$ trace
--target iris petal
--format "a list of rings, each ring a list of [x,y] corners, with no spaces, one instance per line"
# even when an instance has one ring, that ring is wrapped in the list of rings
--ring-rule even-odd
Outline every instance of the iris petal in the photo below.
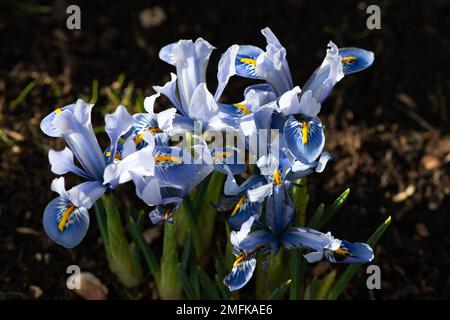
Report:
[[[291,228],[280,237],[282,241],[284,246],[288,249],[303,247],[306,247],[317,251],[321,251],[327,246],[331,243],[330,238],[325,234],[310,228]]]
[[[264,79],[256,73],[256,61],[259,55],[263,53],[263,50],[257,47],[249,45],[243,45],[239,47],[235,62],[236,74],[243,77],[254,79]]]
[[[328,250],[324,253],[329,261],[335,263],[364,263],[372,261],[374,256],[373,251],[371,247],[365,243],[351,243],[345,240],[342,240],[340,248],[334,251]]]
[[[277,241],[277,240],[274,234],[265,230],[260,230],[249,233],[239,244],[239,248],[248,253],[253,252],[258,248],[273,247]]]
[[[154,155],[153,153],[155,164],[155,175],[162,183],[176,187],[184,188],[192,182],[198,174],[197,170],[199,166],[194,164],[193,158],[182,149],[177,147],[164,147],[160,146],[155,148]]]
[[[363,70],[371,66],[374,60],[374,54],[373,52],[358,48],[339,48],[339,54],[341,57],[341,61],[343,65],[343,71],[345,75],[358,72]]]
[[[64,110],[69,110],[73,111],[75,104],[71,104],[61,108],[58,108],[49,114],[41,121],[40,126],[41,130],[47,135],[51,137],[62,137],[62,133],[58,128],[53,125],[53,119]]]
[[[78,245],[83,239],[87,232],[89,224],[89,215],[87,209],[82,207],[77,208],[69,201],[61,197],[57,197],[50,202],[45,209],[43,219],[44,230],[53,241],[69,249]]]
[[[211,153],[212,158],[215,170],[227,175],[230,170],[232,175],[236,175],[246,171],[247,168],[245,164],[245,158],[243,154],[240,154],[236,148],[214,148]]]
[[[284,139],[287,147],[292,154],[299,160],[304,163],[309,163],[317,159],[321,153],[325,143],[325,138],[320,119],[317,117],[301,117],[299,121],[291,115],[286,122],[284,128]]]
[[[239,45],[234,45],[227,49],[227,50],[222,56],[219,62],[217,75],[218,81],[218,86],[214,95],[214,98],[217,102],[222,94],[231,76],[236,75],[235,61],[237,53],[239,49]]]
[[[243,195],[239,200],[234,207],[234,208],[229,219],[228,218],[232,230],[239,230],[244,222],[248,221],[249,217],[255,216],[256,219],[260,216],[262,207],[261,203],[255,202],[250,202],[247,196]]]
[[[256,259],[252,257],[253,258],[246,258],[233,266],[231,273],[226,276],[224,280],[224,283],[229,289],[231,291],[239,290],[247,284],[251,278],[254,272],[256,265]]]

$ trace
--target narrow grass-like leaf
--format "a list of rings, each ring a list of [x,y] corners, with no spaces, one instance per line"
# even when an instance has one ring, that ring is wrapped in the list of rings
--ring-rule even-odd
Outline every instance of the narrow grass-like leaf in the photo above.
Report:
[[[187,299],[190,300],[196,300],[196,296],[194,291],[189,282],[189,279],[186,273],[181,264],[182,263],[178,263],[177,267],[177,271],[178,279],[180,280],[182,287]]]
[[[314,276],[311,282],[307,287],[305,291],[304,298],[304,300],[313,300],[316,295],[318,286],[318,281],[317,276]]]
[[[182,298],[182,292],[180,282],[178,281],[177,272],[178,259],[177,246],[174,230],[173,224],[165,223],[164,226],[163,252],[161,260],[161,271],[160,290],[160,295],[162,299],[178,299]]]
[[[348,188],[335,200],[331,206],[326,209],[322,216],[317,228],[319,229],[323,227],[330,219],[342,206],[348,197],[349,193],[350,193],[350,189]]]
[[[325,206],[322,202],[318,207],[313,215],[307,225],[310,228],[317,229],[319,225],[323,215],[325,211]]]
[[[287,290],[289,287],[292,281],[291,279],[290,279],[283,283],[274,290],[268,298],[268,300],[276,300],[280,299]]]
[[[96,201],[94,205],[94,210],[98,226],[102,241],[106,249],[108,242],[106,227],[105,213],[103,208],[102,201]]]
[[[146,242],[138,225],[131,216],[129,218],[129,226],[130,232],[134,240],[137,244],[143,255],[147,265],[149,269],[155,280],[156,285],[159,291],[160,281],[160,267],[158,262],[154,254]]]
[[[361,264],[353,264],[348,266],[344,272],[339,278],[334,285],[330,291],[328,298],[333,300],[337,299],[342,292],[348,284],[349,282],[358,271],[361,267]],[[379,240],[389,226],[391,221],[391,217],[389,216],[382,225],[380,225],[377,229],[371,236],[366,243],[373,248]]]
[[[89,103],[94,104],[97,102],[98,98],[99,87],[99,83],[98,79],[94,79],[92,82],[91,97],[89,101]]]
[[[22,103],[34,87],[36,83],[36,81],[34,80],[29,83],[26,86],[19,94],[16,99],[12,100],[10,104],[10,108],[14,110],[16,107]]]
[[[218,290],[213,282],[202,268],[198,266],[197,269],[198,274],[201,286],[207,297],[212,300],[219,300],[222,298],[221,297]]]
[[[223,282],[223,278],[216,274],[215,276],[215,280],[218,287],[223,300],[229,300],[231,296],[231,294],[227,287],[225,286]]]
[[[327,295],[330,290],[330,289],[333,284],[336,277],[336,270],[333,270],[325,276],[319,283],[318,285],[317,292],[314,299],[317,300],[322,300],[326,299]]]
[[[290,300],[296,300],[300,298],[300,280],[301,282],[300,273],[300,255],[298,250],[291,250],[289,253],[289,265],[292,282],[290,286],[290,290],[289,297]]]
[[[106,229],[108,242],[107,245],[107,255],[110,268],[116,275],[122,284],[130,288],[139,284],[142,279],[142,270],[140,264],[133,260],[133,255],[125,234],[118,209],[112,195],[104,195],[102,198],[106,215]]]

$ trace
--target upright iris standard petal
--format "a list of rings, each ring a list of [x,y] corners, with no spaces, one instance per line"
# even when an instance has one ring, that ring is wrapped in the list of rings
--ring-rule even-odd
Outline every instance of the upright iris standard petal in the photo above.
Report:
[[[274,185],[273,190],[273,194],[267,199],[266,204],[266,223],[270,230],[275,234],[279,234],[283,233],[288,225],[291,221],[294,212],[292,206],[289,205],[288,194],[283,183],[278,185]]]
[[[239,47],[238,45],[234,45],[227,49],[227,50],[222,56],[219,62],[218,67],[218,71],[217,75],[218,81],[218,86],[214,95],[214,100],[218,101],[222,94],[230,78],[231,77],[236,74],[235,62]]]
[[[181,106],[185,109],[190,105],[192,95],[199,84],[206,82],[206,69],[209,59],[209,57],[214,47],[202,38],[198,38],[195,43],[191,40],[181,40],[176,43],[171,44],[162,48],[159,55],[162,60],[176,67],[178,80],[177,81],[179,93],[181,100]]]
[[[197,120],[205,124],[212,120],[210,119],[218,114],[219,110],[218,106],[212,95],[207,88],[205,83],[200,83],[193,94],[190,103],[188,112],[189,118]]]
[[[87,233],[89,222],[89,215],[87,209],[82,207],[77,207],[68,200],[61,197],[57,197],[50,202],[45,209],[43,219],[44,230],[53,241],[67,248],[72,248],[78,245]]]
[[[182,115],[187,115],[183,105],[180,102],[178,98],[176,93],[177,81],[177,76],[173,73],[171,73],[171,80],[167,82],[164,86],[153,86],[153,89],[158,93],[162,94],[167,97]]]
[[[41,130],[47,135],[51,137],[62,137],[62,133],[58,128],[54,126],[53,121],[55,117],[63,111],[65,110],[69,110],[73,111],[75,104],[71,104],[60,108],[58,108],[49,114],[41,121],[40,126]]]
[[[267,82],[271,84],[279,95],[293,88],[293,84],[291,74],[286,57],[286,50],[269,28],[264,28],[261,32],[265,37],[267,42],[266,51],[258,57],[256,65],[256,73],[262,76]]]
[[[81,100],[78,100],[72,110],[67,109],[58,114],[53,121],[53,125],[61,132],[69,147],[85,171],[97,180],[101,180],[105,166],[105,162],[103,154],[93,130],[91,122],[91,110],[93,106],[88,104]]]
[[[107,162],[110,163],[114,161],[116,155],[117,145],[120,137],[126,133],[130,128],[133,124],[134,120],[132,116],[128,113],[125,107],[121,105],[119,105],[114,113],[105,115],[105,129],[110,139],[110,154],[109,158]]]
[[[337,263],[364,263],[372,261],[374,256],[372,248],[368,245],[364,243],[351,243],[343,239],[339,248],[335,250],[325,250],[325,255],[330,262]]]
[[[325,142],[325,138],[321,122],[318,117],[307,117],[299,115],[297,116],[298,120],[293,116],[289,117],[285,124],[283,132],[284,140],[289,151],[299,160],[304,163],[309,163],[317,159],[323,149]]]
[[[249,45],[240,45],[237,53],[235,61],[235,66],[236,74],[243,77],[254,79],[263,79],[261,75],[257,74],[256,69],[256,61],[259,56],[263,53],[263,50],[257,47]]]
[[[341,80],[344,76],[341,60],[337,46],[332,42],[330,41],[328,45],[326,56],[321,65],[313,74],[308,80],[303,87],[303,92],[310,90],[313,96],[318,103],[322,103],[330,93],[336,83]]]
[[[230,273],[224,278],[224,283],[228,288],[231,291],[239,290],[247,284],[251,278],[254,272],[256,265],[256,259],[251,254],[250,256],[246,255],[239,255],[235,261],[232,269]]]
[[[343,71],[345,75],[358,72],[363,70],[371,66],[374,60],[374,54],[373,52],[358,48],[340,48],[339,53],[343,67]]]

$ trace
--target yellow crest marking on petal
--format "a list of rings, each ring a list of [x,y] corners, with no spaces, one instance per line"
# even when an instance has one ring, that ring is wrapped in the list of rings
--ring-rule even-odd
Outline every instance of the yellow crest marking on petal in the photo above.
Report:
[[[335,253],[341,255],[345,256],[346,257],[351,256],[351,253],[348,251],[342,248],[337,248],[339,249],[335,250]]]
[[[256,61],[255,59],[247,58],[242,58],[241,57],[240,62],[253,65],[254,66],[256,66]]]
[[[303,121],[301,122],[302,126],[302,142],[303,144],[307,144],[308,142],[308,135],[309,127],[307,122],[305,121]]]
[[[59,231],[62,232],[67,223],[69,218],[76,208],[76,206],[72,204],[70,204],[66,209],[63,214],[62,218],[59,223],[58,226]]]
[[[60,108],[59,108],[55,109],[55,111],[56,115],[60,114],[62,111],[62,109]]]
[[[219,152],[215,154],[212,158],[213,162],[215,162],[220,159],[222,158],[226,158],[232,156],[233,154],[233,153],[229,151],[224,151],[226,152]]]
[[[243,255],[239,255],[236,259],[233,265],[233,268],[237,267],[240,264],[245,260],[246,256],[244,253]]]
[[[163,215],[164,219],[164,220],[168,220],[169,216],[170,216],[171,210],[170,209],[166,211],[165,211]]]
[[[231,216],[234,216],[243,204],[247,197],[247,196],[245,193],[240,199],[236,205],[233,211],[232,210]]]
[[[105,153],[105,156],[108,157],[112,154],[108,151],[108,152]]]
[[[342,64],[343,63],[347,63],[351,61],[357,60],[357,57],[353,56],[347,56],[349,57],[345,57],[341,59]]]
[[[141,133],[137,136],[136,137],[134,141],[137,146],[143,139],[144,137],[144,132]]]
[[[278,168],[277,167],[274,171],[273,175],[274,185],[280,185],[281,183],[281,176]]]
[[[147,129],[149,132],[154,133],[161,133],[162,131],[160,128],[156,127],[151,127]]]
[[[154,158],[154,159],[156,163],[167,162],[175,163],[180,164],[182,163],[182,159],[178,157],[169,155],[160,155]]]
[[[235,107],[241,110],[242,110],[242,112],[246,115],[250,114],[250,112],[246,106],[244,104],[240,103],[233,104]]]

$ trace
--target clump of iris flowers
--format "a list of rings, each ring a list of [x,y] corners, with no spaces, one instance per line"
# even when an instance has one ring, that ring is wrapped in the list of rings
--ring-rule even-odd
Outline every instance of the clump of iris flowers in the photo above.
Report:
[[[268,44],[265,49],[249,45],[232,45],[221,57],[218,65],[216,90],[211,92],[211,85],[206,83],[206,69],[214,47],[204,39],[178,41],[162,48],[159,55],[162,60],[175,67],[176,73],[171,73],[171,80],[162,86],[154,86],[155,94],[144,100],[144,112],[130,115],[124,106],[118,106],[115,112],[105,116],[105,130],[110,140],[109,145],[101,147],[92,128],[91,119],[92,105],[80,100],[73,104],[57,108],[41,121],[41,130],[50,137],[64,138],[68,146],[60,151],[50,150],[49,157],[52,172],[61,176],[52,182],[51,189],[59,194],[45,209],[43,221],[44,229],[52,240],[67,248],[72,248],[81,242],[87,231],[90,219],[89,210],[105,192],[112,192],[121,184],[131,182],[135,185],[136,196],[150,207],[148,215],[152,224],[172,223],[183,205],[191,206],[192,193],[201,188],[213,172],[226,176],[221,200],[213,204],[218,211],[227,214],[230,230],[230,241],[236,258],[223,282],[230,291],[239,290],[247,284],[256,268],[257,260],[265,256],[275,255],[281,250],[301,249],[302,255],[310,264],[324,258],[333,263],[363,263],[373,261],[373,249],[368,244],[338,239],[312,228],[298,225],[294,195],[300,181],[310,174],[323,172],[332,155],[324,150],[326,137],[320,116],[321,106],[335,85],[344,77],[368,68],[373,62],[374,56],[372,52],[357,48],[339,48],[330,40],[323,61],[302,87],[294,85],[285,49],[270,29],[261,30]],[[241,101],[227,102],[220,99],[228,82],[233,75],[258,80],[243,90]],[[66,191],[63,175],[73,173],[86,181]],[[168,98],[172,107],[157,113],[153,110],[161,94]],[[236,146],[222,139],[230,133],[239,137],[240,145]],[[259,139],[264,131],[269,139]],[[181,135],[186,139],[174,139]]]

